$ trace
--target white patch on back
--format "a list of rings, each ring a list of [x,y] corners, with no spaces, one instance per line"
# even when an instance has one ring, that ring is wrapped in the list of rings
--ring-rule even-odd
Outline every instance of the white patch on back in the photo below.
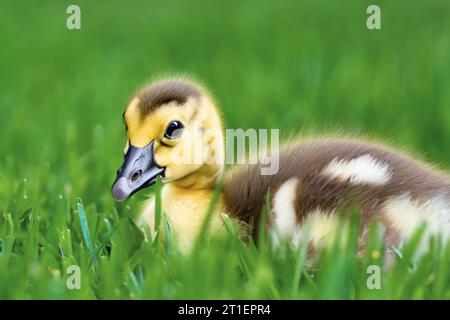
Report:
[[[297,224],[297,218],[294,203],[296,196],[296,189],[298,180],[295,178],[291,178],[282,184],[275,194],[273,200],[274,221],[278,232],[283,238],[291,236],[294,232]]]
[[[425,234],[419,248],[419,253],[426,251],[430,236],[440,234],[445,244],[450,238],[450,201],[442,195],[438,195],[427,201],[420,202],[412,200],[410,195],[406,194],[401,196],[393,198],[387,201],[382,211],[384,215],[392,227],[400,233],[402,239],[405,240],[414,235],[417,229],[422,223],[426,223]]]
[[[365,183],[377,185],[381,185],[387,183],[390,179],[392,175],[387,164],[376,159],[369,154],[365,154],[361,156],[348,161],[335,159],[328,164],[323,171],[323,173],[332,177],[355,184],[361,184]]]

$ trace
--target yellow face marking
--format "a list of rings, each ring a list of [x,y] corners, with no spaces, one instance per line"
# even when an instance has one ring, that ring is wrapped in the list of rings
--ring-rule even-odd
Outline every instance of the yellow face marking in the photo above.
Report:
[[[164,182],[174,181],[183,178],[186,185],[195,184],[207,185],[218,175],[211,175],[209,171],[215,172],[222,167],[216,164],[206,165],[205,172],[199,171],[199,175],[205,175],[206,182],[194,174],[205,164],[205,156],[208,161],[217,157],[221,160],[222,148],[222,136],[220,119],[212,114],[210,105],[198,99],[189,99],[181,106],[175,103],[170,103],[160,106],[150,113],[143,117],[139,106],[140,100],[135,97],[126,108],[124,119],[128,129],[127,136],[129,144],[142,149],[154,140],[154,158],[157,165],[165,168]],[[183,132],[181,136],[174,139],[163,137],[170,122],[175,120],[180,121],[183,125]],[[220,130],[218,136],[207,136],[208,140],[204,141],[204,136],[208,129]]]
[[[190,147],[193,142],[189,138],[194,130],[193,123],[191,121],[197,107],[196,101],[188,101],[185,105],[181,106],[174,103],[170,103],[162,106],[144,117],[142,117],[139,105],[140,101],[138,98],[134,98],[127,107],[124,115],[124,119],[127,127],[127,137],[130,144],[136,147],[142,148],[148,145],[152,141],[154,141],[154,154],[156,163],[161,166],[166,167],[166,178],[178,177],[193,169],[190,165],[188,169],[185,164],[181,164],[173,160],[181,157],[174,157],[174,155],[184,154],[184,149]],[[172,120],[178,120],[183,124],[185,133],[180,138],[174,139],[170,139],[164,138],[164,134],[168,125]]]
[[[152,140],[156,140],[155,145],[162,139],[166,128],[170,121],[174,120],[178,120],[185,124],[186,124],[192,115],[194,107],[190,105],[182,106],[168,104],[159,108],[154,112],[142,118],[139,106],[140,101],[138,98],[134,98],[127,107],[124,116],[125,122],[128,128],[127,135],[130,142],[133,146],[140,147],[144,147],[149,144]]]
[[[145,147],[152,139],[148,139],[148,135],[152,135],[152,131],[145,132],[143,124],[144,124],[139,108],[140,99],[134,98],[127,107],[124,116],[124,120],[128,129],[127,132],[127,136],[129,141],[133,146],[140,147]]]
[[[186,120],[181,109],[184,107],[176,106],[166,106],[158,109],[133,125],[129,125],[129,138],[132,145],[139,147],[144,147],[153,140],[160,142],[170,121],[174,120],[178,120],[186,124]]]

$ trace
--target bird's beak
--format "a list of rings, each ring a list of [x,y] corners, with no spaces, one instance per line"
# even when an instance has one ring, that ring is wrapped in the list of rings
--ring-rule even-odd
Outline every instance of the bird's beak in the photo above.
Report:
[[[140,148],[134,146],[130,144],[124,158],[124,163],[117,172],[117,176],[112,188],[112,193],[115,200],[122,201],[126,199],[136,192],[155,183],[158,176],[160,175],[164,176],[164,168],[158,167],[154,159],[154,148],[153,150],[154,141],[152,140],[146,147]]]

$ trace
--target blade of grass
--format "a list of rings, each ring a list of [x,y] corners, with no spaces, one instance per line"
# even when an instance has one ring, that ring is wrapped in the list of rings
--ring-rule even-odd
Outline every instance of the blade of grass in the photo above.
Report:
[[[97,273],[98,267],[98,262],[95,249],[94,248],[91,238],[89,229],[87,219],[82,201],[80,198],[77,203],[77,209],[80,221],[80,225],[82,232],[84,242],[91,256],[91,261],[93,264],[96,271]]]

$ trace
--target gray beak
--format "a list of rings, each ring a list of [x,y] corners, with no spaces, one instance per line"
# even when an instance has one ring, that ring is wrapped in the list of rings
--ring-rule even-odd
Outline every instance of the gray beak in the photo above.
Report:
[[[130,145],[124,159],[124,163],[117,172],[117,176],[112,188],[112,194],[115,200],[122,201],[126,199],[136,192],[142,189],[152,185],[155,183],[158,176],[164,176],[164,168],[158,167],[154,160],[154,148],[153,150],[154,141],[151,141],[146,147],[140,148]]]

